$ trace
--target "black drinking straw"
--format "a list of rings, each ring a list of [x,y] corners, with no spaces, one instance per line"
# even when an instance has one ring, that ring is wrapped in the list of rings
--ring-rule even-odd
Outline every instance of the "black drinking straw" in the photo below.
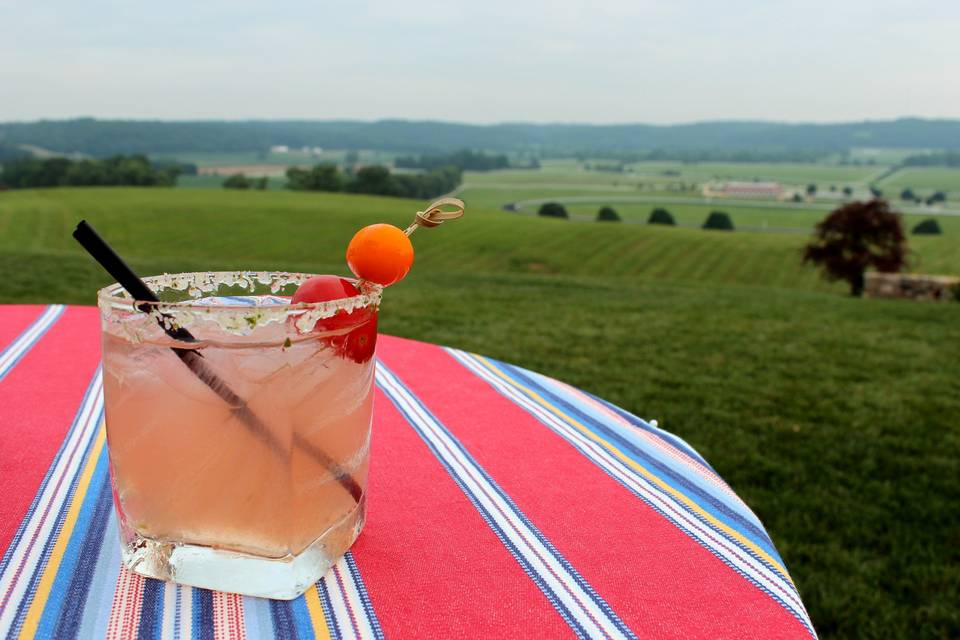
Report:
[[[171,349],[192,373],[230,406],[233,414],[249,429],[251,433],[279,455],[284,455],[283,446],[240,396],[235,393],[204,361],[201,354],[193,349],[171,347]],[[159,303],[159,299],[124,261],[86,221],[81,220],[72,235],[103,268],[128,292],[135,302],[140,310],[147,312],[150,308],[150,303]],[[358,503],[363,491],[356,481],[323,451],[312,445],[298,433],[294,433],[293,444],[328,469]],[[158,316],[157,322],[171,338],[184,343],[192,343],[198,341],[187,329],[180,327],[172,329]]]

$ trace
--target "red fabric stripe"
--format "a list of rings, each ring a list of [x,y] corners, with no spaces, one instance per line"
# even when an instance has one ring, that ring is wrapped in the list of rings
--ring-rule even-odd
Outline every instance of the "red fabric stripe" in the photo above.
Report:
[[[378,346],[378,355],[462,442],[476,459],[639,637],[717,638],[730,637],[796,638],[810,636],[792,615],[636,497],[523,410],[467,370],[437,346],[393,338]],[[371,492],[371,499],[379,499],[379,483]],[[376,409],[383,414],[382,402]]]
[[[27,327],[41,315],[46,308],[46,305],[19,305],[15,306],[0,306],[0,352],[7,348]]]
[[[66,435],[97,365],[100,355],[98,311],[91,307],[69,307],[60,319],[8,374],[0,384],[0,402],[2,421],[0,432],[0,477],[4,478],[5,490],[0,493],[0,549],[5,551],[37,492],[41,482]],[[0,316],[5,327],[7,317],[19,317],[22,312],[19,307],[0,307]],[[42,307],[31,307],[34,318]]]
[[[354,548],[354,556],[375,610],[387,638],[526,637],[573,637],[571,630],[517,563],[413,429],[383,394],[377,391],[369,489],[368,515],[365,528]],[[380,345],[393,346],[395,339],[379,336]]]

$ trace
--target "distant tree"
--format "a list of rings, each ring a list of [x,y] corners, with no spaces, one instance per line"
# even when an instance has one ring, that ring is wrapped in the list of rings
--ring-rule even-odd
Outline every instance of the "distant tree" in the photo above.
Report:
[[[913,227],[912,232],[915,235],[942,235],[942,230],[937,220],[933,218],[929,218],[922,221]]]
[[[288,180],[287,187],[293,190],[303,190],[337,192],[343,190],[344,181],[336,164],[330,163],[320,163],[308,169],[293,167],[287,168],[286,175]]]
[[[544,203],[539,209],[538,212],[538,216],[562,218],[566,219],[569,217],[568,213],[563,205],[555,202]]]
[[[675,221],[671,213],[667,209],[660,207],[652,209],[647,221],[648,224],[656,224],[672,226],[676,225]]]
[[[795,192],[792,197],[792,201],[795,202],[799,203],[804,201],[803,197],[799,192]]]
[[[852,188],[849,186],[845,186],[842,191],[844,196],[847,197],[851,197],[853,192]]]
[[[357,171],[353,180],[347,184],[347,190],[354,192],[379,195],[399,195],[399,188],[393,179],[388,168],[378,165],[374,165],[361,168]]]
[[[836,192],[837,188],[836,185],[831,184],[828,189],[832,192]]]
[[[99,160],[86,160],[76,161],[61,157],[43,159],[23,158],[3,163],[2,175],[4,184],[10,188],[41,188],[45,187],[70,186],[124,185],[139,186],[173,186],[181,169],[172,166],[162,170],[156,169],[144,155],[116,156]]]
[[[872,267],[882,272],[899,272],[905,264],[906,240],[899,214],[890,210],[888,203],[883,200],[875,199],[867,202],[851,202],[835,210],[816,226],[814,237],[804,249],[803,263],[809,262],[820,267],[823,276],[829,280],[846,280],[850,285],[851,296],[862,296],[865,270]]]
[[[229,176],[222,184],[223,188],[228,189],[246,190],[251,188],[253,182],[242,173],[237,173]]]
[[[882,190],[872,185],[868,188],[871,194],[875,199],[882,198],[883,194]]]
[[[266,176],[260,176],[255,182],[255,188],[258,190],[267,190],[269,182],[269,178]]]
[[[713,230],[734,231],[734,226],[730,217],[726,212],[720,211],[713,211],[708,216],[702,226],[703,229]]]
[[[906,187],[901,191],[900,196],[901,199],[906,201],[909,200],[915,200],[916,196],[913,191],[910,187]]]
[[[809,183],[806,188],[806,192],[808,196],[813,196],[816,194],[817,190],[817,185],[813,183]]]
[[[946,193],[943,191],[935,191],[928,199],[928,203],[945,202],[946,200]]]
[[[606,206],[599,208],[596,220],[599,221],[618,222],[622,221],[619,215],[612,207]]]

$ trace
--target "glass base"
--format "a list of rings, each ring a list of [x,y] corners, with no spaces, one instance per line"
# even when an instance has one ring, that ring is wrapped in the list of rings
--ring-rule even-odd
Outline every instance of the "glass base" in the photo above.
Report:
[[[154,540],[143,536],[121,525],[121,558],[127,569],[143,576],[176,582],[185,585],[266,598],[289,600],[297,598],[322,577],[353,544],[363,527],[365,512],[365,494],[352,511],[330,528],[299,554],[278,558],[268,558],[203,546]]]

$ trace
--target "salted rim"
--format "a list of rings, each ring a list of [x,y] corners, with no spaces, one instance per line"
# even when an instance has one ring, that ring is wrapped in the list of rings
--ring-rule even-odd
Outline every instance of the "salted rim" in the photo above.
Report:
[[[298,285],[318,274],[277,271],[218,271],[213,272],[190,272],[156,275],[143,278],[144,283],[155,292],[170,290],[185,291],[194,299],[176,302],[136,300],[117,282],[98,290],[98,302],[100,306],[146,314],[162,310],[175,311],[193,311],[204,314],[217,313],[285,312],[300,315],[308,312],[313,318],[320,319],[332,316],[341,310],[351,311],[380,304],[383,287],[377,284],[349,278],[344,278],[358,287],[360,295],[321,302],[275,303],[254,306],[238,305],[220,305],[203,303],[204,293],[215,293],[222,286],[247,287],[252,293],[258,285],[268,285],[274,295],[283,287],[290,284]],[[150,311],[141,311],[140,306],[148,306]]]

